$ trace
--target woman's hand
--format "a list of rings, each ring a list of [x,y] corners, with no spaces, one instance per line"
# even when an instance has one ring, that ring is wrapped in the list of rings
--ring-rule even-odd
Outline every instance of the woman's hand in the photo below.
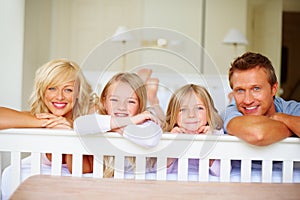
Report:
[[[49,113],[38,113],[40,114],[36,114],[36,118],[37,118],[44,121],[43,122],[42,127],[49,128],[53,128],[68,129],[72,129],[73,127],[73,121],[69,120],[66,118],[61,116],[57,116]]]

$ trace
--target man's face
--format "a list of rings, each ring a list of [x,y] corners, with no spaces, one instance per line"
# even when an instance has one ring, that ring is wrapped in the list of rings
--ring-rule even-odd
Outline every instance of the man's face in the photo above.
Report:
[[[278,85],[278,83],[272,86],[270,84],[268,81],[268,76],[265,70],[259,67],[256,67],[251,69],[242,71],[240,70],[233,73],[231,80],[233,88],[233,93],[236,103],[238,110],[245,115],[263,115],[268,116],[275,113],[275,107],[273,101],[273,97],[276,93]]]

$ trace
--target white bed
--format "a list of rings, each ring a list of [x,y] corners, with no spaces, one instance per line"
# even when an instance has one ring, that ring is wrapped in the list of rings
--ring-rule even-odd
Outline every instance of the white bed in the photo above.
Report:
[[[115,156],[115,173],[114,178],[122,179],[127,178],[160,180],[234,182],[271,182],[288,183],[295,182],[300,183],[300,138],[288,138],[275,144],[264,147],[250,145],[233,136],[171,134],[165,133],[162,137],[160,142],[156,147],[147,149],[136,145],[132,143],[116,133],[97,134],[84,136],[78,136],[75,132],[68,130],[34,129],[9,129],[0,131],[0,152],[9,152],[11,156],[11,165],[9,170],[5,169],[2,179],[2,187],[3,199],[9,198],[9,196],[25,178],[31,175],[38,174],[49,174],[57,176],[63,175],[80,177],[85,176],[97,178],[103,178],[103,170],[102,161],[103,155]],[[82,158],[83,154],[93,154],[95,159],[93,174],[81,174]],[[221,176],[217,177],[209,175],[209,159],[220,159],[221,163]],[[134,174],[129,174],[124,172],[124,161],[126,156],[132,156],[136,157],[136,170]],[[174,158],[178,158],[178,174],[166,174],[166,162],[167,158]],[[61,154],[73,154],[73,174],[71,175],[66,167],[61,166]],[[157,158],[157,168],[156,173],[146,173],[146,157],[153,157]],[[193,159],[200,158],[199,173],[189,173],[188,168],[188,159]],[[41,155],[46,152],[52,153],[53,157],[52,167],[41,165]],[[261,170],[253,168],[252,161],[261,162],[262,166]],[[31,153],[31,159],[27,158],[21,162],[22,153]],[[241,166],[232,166],[231,162],[241,161]]]

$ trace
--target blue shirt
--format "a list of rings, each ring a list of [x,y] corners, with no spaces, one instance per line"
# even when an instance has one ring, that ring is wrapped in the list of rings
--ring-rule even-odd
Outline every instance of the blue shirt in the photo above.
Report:
[[[275,97],[274,102],[275,108],[277,113],[278,112],[283,113],[295,116],[300,116],[300,102],[297,102],[293,100],[287,101],[279,97]],[[224,131],[227,132],[227,130],[226,128],[230,120],[235,117],[244,115],[242,113],[238,111],[235,101],[233,100],[227,107],[225,111],[222,115],[222,117],[224,121]]]

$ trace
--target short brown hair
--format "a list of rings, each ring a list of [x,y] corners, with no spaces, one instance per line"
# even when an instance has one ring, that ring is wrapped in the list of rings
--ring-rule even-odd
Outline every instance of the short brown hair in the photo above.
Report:
[[[269,77],[268,76],[268,81],[272,87],[276,82],[277,84],[277,78],[276,76],[274,67],[273,67],[271,62],[267,57],[262,55],[258,53],[248,52],[247,52],[242,55],[234,60],[231,64],[231,68],[229,70],[229,79],[230,87],[232,88],[233,86],[231,80],[233,73],[238,70],[244,71],[242,70],[248,70],[257,67],[264,68]]]

